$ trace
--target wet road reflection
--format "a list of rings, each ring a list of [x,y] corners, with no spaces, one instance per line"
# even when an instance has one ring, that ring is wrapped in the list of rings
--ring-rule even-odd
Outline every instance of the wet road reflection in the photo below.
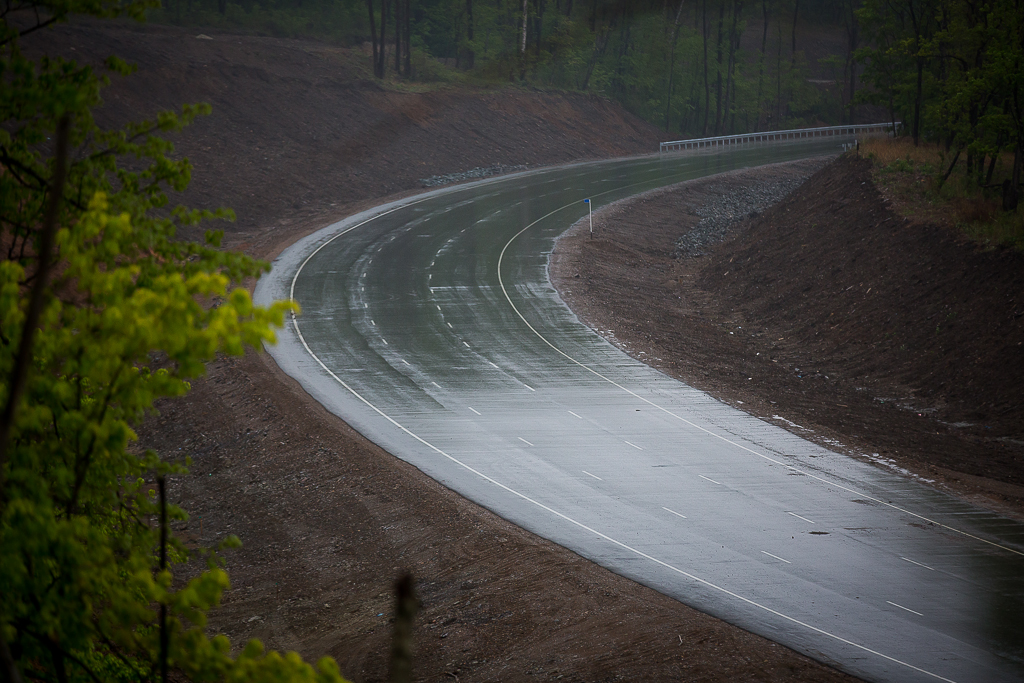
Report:
[[[576,320],[546,280],[546,263],[556,236],[587,212],[582,200],[589,197],[597,207],[653,187],[742,167],[836,152],[836,141],[781,145],[682,157],[619,160],[549,169],[437,191],[355,216],[295,244],[281,256],[256,291],[258,301],[294,296],[304,312],[271,353],[319,401],[392,453],[501,516],[666,594],[865,678],[889,681],[1024,681],[1024,526],[975,508],[912,481],[838,455],[725,405],[630,358]]]

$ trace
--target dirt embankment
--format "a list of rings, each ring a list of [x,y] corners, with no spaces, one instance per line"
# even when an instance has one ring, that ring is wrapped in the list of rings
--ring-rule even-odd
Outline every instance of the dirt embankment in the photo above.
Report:
[[[1024,255],[1007,249],[983,249],[945,228],[904,219],[891,212],[871,181],[869,162],[848,156],[822,169],[781,203],[732,227],[730,238],[698,258],[679,257],[676,240],[692,232],[700,216],[735,189],[793,172],[793,166],[760,169],[692,183],[619,204],[594,216],[597,239],[589,240],[580,228],[560,242],[553,260],[554,279],[569,304],[597,329],[610,329],[628,352],[660,358],[661,369],[747,410],[835,448],[837,441],[854,453],[909,470],[1006,513],[1024,513]]]
[[[162,403],[159,415],[140,428],[141,443],[171,457],[193,456],[192,475],[173,482],[171,496],[193,514],[185,535],[193,543],[213,544],[227,533],[239,535],[245,546],[227,556],[233,587],[210,624],[239,644],[255,636],[274,649],[295,649],[310,659],[332,654],[352,681],[386,680],[392,583],[402,567],[413,571],[422,605],[415,632],[417,680],[439,681],[843,681],[852,679],[762,638],[720,622],[613,574],[498,519],[371,444],[312,401],[263,354],[215,361],[186,399]],[[198,207],[233,206],[239,221],[224,225],[227,244],[264,259],[305,233],[357,210],[418,189],[420,178],[494,165],[537,165],[655,151],[659,131],[599,97],[526,91],[450,88],[421,94],[384,89],[367,76],[359,54],[304,42],[210,33],[211,41],[177,29],[83,23],[50,31],[64,54],[95,62],[113,53],[139,65],[139,73],[106,89],[101,121],[134,120],[186,102],[210,101],[214,111],[174,140],[194,166],[192,186],[178,201]]]

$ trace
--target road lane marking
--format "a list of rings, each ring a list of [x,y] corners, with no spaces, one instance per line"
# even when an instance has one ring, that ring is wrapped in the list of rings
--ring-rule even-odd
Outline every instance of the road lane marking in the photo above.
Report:
[[[795,513],[786,511],[788,515],[789,514],[802,520],[811,524],[815,524],[815,522],[799,515]]]
[[[375,326],[375,323],[373,319],[370,320],[372,326]]]
[[[441,307],[440,306],[435,304],[437,308],[437,310],[441,311]]]
[[[901,609],[912,613],[919,616],[925,616],[921,613],[916,611],[898,604],[887,600],[886,602],[891,605],[895,606]]]
[[[789,622],[836,641],[947,683],[957,682],[883,653],[785,614],[634,548],[516,490],[474,468],[422,438],[373,404],[337,375],[313,352],[301,331],[296,314],[291,314],[292,325],[303,347],[324,371],[357,399],[408,436],[458,466],[518,498],[545,511],[582,530],[591,533],[624,550],[711,589]],[[638,395],[567,355],[552,344],[533,328],[510,299],[501,278],[500,267],[505,250],[514,239],[541,220],[557,212],[557,209],[527,226],[507,243],[499,259],[499,281],[507,300],[526,325],[542,340],[567,359],[648,404],[714,437],[776,464],[785,464],[701,427]],[[296,282],[304,267],[322,249],[340,237],[378,218],[433,198],[431,195],[393,207],[340,231],[311,252],[297,269],[290,286],[289,298],[294,301]],[[807,475],[824,483],[930,522],[928,518],[814,475]],[[937,522],[932,522],[949,530],[1020,555],[1024,553],[970,534]]]
[[[469,405],[469,410],[479,416],[481,413],[477,411],[477,410],[470,406]]]
[[[464,339],[462,343],[468,348],[471,346],[467,343]]]
[[[494,363],[490,361],[488,361],[490,365],[496,369],[499,369],[497,365]]]
[[[718,485],[723,485],[722,483],[714,480],[710,478],[703,475],[698,475],[699,477]]]
[[[384,344],[384,345],[388,345],[388,344],[387,340],[382,337],[381,338],[381,339]]]
[[[435,387],[440,388],[441,388],[439,384],[435,381],[432,381],[432,383]]]
[[[792,564],[793,563],[785,559],[762,550],[761,552],[766,555],[775,559],[779,560],[788,564]]]
[[[532,447],[534,446],[534,444],[521,437],[517,437],[519,440],[523,442]]]
[[[677,574],[741,602],[764,611],[790,623],[797,625],[836,641],[947,683],[957,682],[830,632],[788,615],[680,568],[618,540],[522,493],[474,468],[424,439],[397,421],[356,391],[336,374],[312,351],[301,332],[297,317],[293,313],[292,320],[293,326],[305,350],[320,366],[329,375],[345,389],[377,414],[416,441],[458,466],[518,498],[547,512],[571,525],[601,538],[611,544]],[[292,285],[294,294],[294,278]]]
[[[600,481],[603,481],[603,479],[587,471],[583,470],[580,471],[591,477]]]
[[[935,569],[929,566],[902,556],[901,555],[900,559],[932,571],[935,571]]]
[[[446,322],[446,323],[448,326],[448,327],[453,329],[453,327],[451,323],[450,322]]]
[[[687,520],[687,517],[666,507],[662,507],[662,509],[672,514]]]
[[[532,392],[533,392],[537,391],[532,387],[523,383],[524,388],[525,387]]]
[[[407,361],[408,360],[403,359],[401,359],[404,364],[409,365],[411,364]]]
[[[567,412],[572,415],[580,419],[584,419],[581,416],[570,410]]]
[[[743,445],[681,416],[631,390],[564,352],[538,331],[526,318],[512,300],[504,281],[501,270],[505,253],[514,241],[524,233],[542,221],[559,212],[579,204],[575,201],[551,211],[527,225],[509,239],[500,252],[497,265],[497,276],[501,290],[507,301],[518,317],[537,337],[554,351],[575,365],[656,409],[712,437],[771,463],[785,466],[826,485],[852,494],[941,527],[950,531],[1023,557],[1024,552],[978,536],[911,511],[887,501],[876,498],[818,475],[794,468],[787,463]],[[633,186],[627,185],[617,189],[621,190]],[[610,193],[616,190],[609,190],[599,195]],[[292,321],[296,321],[296,316],[292,313]]]
[[[628,441],[624,441],[624,443],[638,450],[642,451],[645,450],[641,447]]]

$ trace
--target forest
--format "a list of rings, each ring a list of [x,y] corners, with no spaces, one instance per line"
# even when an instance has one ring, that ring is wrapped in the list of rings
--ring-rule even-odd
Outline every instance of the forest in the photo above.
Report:
[[[368,46],[374,77],[420,81],[514,82],[536,87],[596,92],[611,98],[674,137],[687,138],[884,119],[902,123],[902,134],[941,144],[947,153],[937,171],[941,185],[959,165],[979,185],[992,185],[1001,152],[1015,153],[1004,205],[1016,206],[1022,162],[1018,142],[1024,132],[1024,2],[1015,0],[689,0],[339,0],[243,0],[168,0],[150,15],[159,21],[239,29],[281,36],[307,36],[347,46]]]

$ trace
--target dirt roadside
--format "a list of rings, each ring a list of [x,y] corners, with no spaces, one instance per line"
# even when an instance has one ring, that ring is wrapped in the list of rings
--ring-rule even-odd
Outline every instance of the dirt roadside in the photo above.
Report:
[[[697,258],[680,254],[676,243],[727,197],[801,171],[801,164],[762,168],[689,183],[621,202],[595,215],[596,240],[580,225],[560,240],[552,257],[551,277],[567,303],[594,328],[614,331],[614,341],[629,353],[653,365],[744,410],[827,446],[912,475],[1007,515],[1024,517],[1024,255],[1005,249],[984,249],[959,237],[953,230],[896,216],[872,184],[869,162],[848,155],[820,170],[783,201],[760,214],[733,224],[724,243],[708,245]]]
[[[423,607],[416,625],[416,679],[427,681],[839,681],[851,678],[610,573],[471,504],[375,446],[315,404],[263,354],[213,362],[185,400],[167,402],[139,431],[142,444],[172,457],[193,456],[192,475],[174,482],[170,494],[193,515],[183,532],[192,543],[210,545],[227,534],[238,534],[245,546],[227,556],[233,587],[209,626],[240,644],[255,636],[274,649],[293,649],[312,659],[325,654],[336,657],[345,675],[355,681],[385,681],[392,583],[402,568],[413,571]],[[175,29],[84,23],[54,29],[66,54],[96,62],[113,52],[139,65],[139,74],[106,90],[102,120],[123,122],[189,101],[211,101],[215,114],[198,122],[175,142],[195,167],[192,186],[179,201],[196,206],[233,205],[239,221],[224,226],[227,244],[266,259],[302,235],[346,214],[419,189],[419,178],[495,164],[539,165],[656,150],[658,131],[598,97],[525,91],[448,89],[424,93],[385,90],[359,72],[359,54],[296,41],[212,34],[209,41]]]

